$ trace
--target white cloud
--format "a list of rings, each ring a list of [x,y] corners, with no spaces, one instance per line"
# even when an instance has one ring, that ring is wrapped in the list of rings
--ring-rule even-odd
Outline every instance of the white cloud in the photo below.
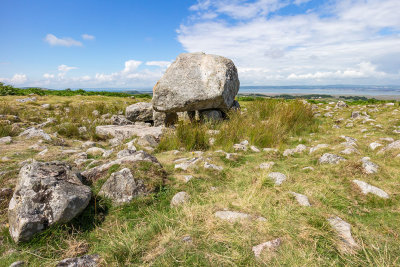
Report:
[[[73,46],[82,46],[82,43],[78,41],[68,37],[63,38],[59,38],[52,34],[47,34],[44,40],[52,46],[64,46],[68,47]]]
[[[125,67],[123,71],[125,73],[130,73],[136,70],[142,63],[141,61],[131,60],[129,60],[125,62]]]
[[[311,1],[312,0],[295,0],[292,2],[296,5],[300,5]]]
[[[148,66],[157,66],[163,68],[169,67],[168,66],[172,63],[169,61],[149,61],[145,63]]]
[[[47,79],[51,79],[54,78],[54,74],[45,73],[44,75],[43,73],[43,78]]]
[[[304,3],[304,0],[296,1],[237,1],[213,0],[215,1],[200,1],[191,8],[193,14],[188,21],[178,29],[178,40],[188,52],[203,52],[222,55],[233,59],[238,68],[242,85],[259,84],[291,84],[295,83],[314,84],[318,78],[318,83],[352,83],[387,84],[400,82],[398,58],[400,54],[400,16],[392,10],[400,10],[400,0],[341,0],[329,1],[303,14],[279,15],[275,12],[284,6]],[[209,13],[216,13],[218,17],[210,19],[203,16]]]
[[[58,66],[58,70],[62,72],[67,72],[74,69],[77,69],[77,67],[74,67],[68,66],[64,64]]]
[[[83,34],[81,35],[82,39],[87,40],[94,40],[95,38],[95,36],[87,34]]]
[[[12,78],[0,78],[0,82],[1,82],[14,85],[19,85],[24,84],[27,80],[27,76],[25,74],[19,73],[21,74],[14,74]]]

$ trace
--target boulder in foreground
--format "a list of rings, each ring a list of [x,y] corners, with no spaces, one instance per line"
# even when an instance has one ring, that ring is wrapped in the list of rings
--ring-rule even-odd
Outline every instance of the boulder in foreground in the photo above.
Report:
[[[182,53],[177,58],[166,71],[164,75],[157,83],[153,89],[153,109],[159,112],[175,112],[190,111],[210,109],[218,109],[227,110],[233,106],[235,96],[238,92],[240,83],[238,77],[237,69],[231,60],[221,56],[204,54],[205,53]]]
[[[91,189],[81,183],[76,174],[72,172],[71,167],[65,163],[57,161],[51,162],[35,162],[23,166],[20,171],[17,185],[9,205],[9,209],[8,213],[9,219],[9,228],[11,236],[15,242],[28,241],[34,234],[42,231],[56,223],[64,223],[69,221],[85,209],[88,204],[91,197]]]

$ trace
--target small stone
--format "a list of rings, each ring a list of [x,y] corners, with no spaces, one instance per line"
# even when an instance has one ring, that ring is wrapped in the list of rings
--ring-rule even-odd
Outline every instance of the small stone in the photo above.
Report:
[[[250,215],[245,213],[233,211],[223,210],[224,211],[219,211],[215,212],[214,216],[220,219],[225,220],[226,220],[230,222],[240,221],[241,220],[250,219],[251,217]]]
[[[360,154],[360,153],[356,148],[352,147],[347,147],[347,148],[341,151],[340,153],[343,154],[347,155],[356,154]]]
[[[275,162],[264,162],[265,163],[261,163],[259,166],[260,170],[261,169],[267,170],[271,168],[275,165]]]
[[[182,191],[174,195],[171,201],[171,206],[179,206],[189,201],[190,197],[187,193]]]
[[[95,110],[93,110],[92,115],[96,117],[100,115],[99,111]]]
[[[50,107],[50,104],[42,104],[41,107],[45,109],[50,109],[51,105]]]
[[[247,151],[248,147],[246,145],[238,144],[234,144],[233,147],[235,151]]]
[[[278,238],[277,239],[265,242],[260,244],[256,246],[253,246],[252,250],[254,253],[255,257],[260,257],[261,253],[265,250],[272,251],[277,249],[281,244],[281,240],[282,239]]]
[[[308,166],[301,169],[304,170],[314,171],[314,168],[310,166]]]
[[[13,263],[8,267],[21,267],[25,266],[25,262],[23,261],[17,261]]]
[[[100,260],[100,256],[96,254],[92,255],[85,255],[81,257],[72,258],[68,258],[61,261],[55,266],[58,267],[97,267]]]
[[[188,243],[192,243],[193,242],[192,237],[188,235],[189,236],[184,236],[182,239],[183,242]]]
[[[349,106],[343,101],[338,101],[335,107],[336,108],[346,108]]]
[[[351,231],[351,225],[340,218],[336,216],[334,217],[328,218],[328,221],[332,227],[337,233],[340,239],[341,243],[339,247],[339,249],[346,253],[352,253],[354,250],[359,249],[359,246],[355,241],[352,236]]]
[[[347,161],[344,158],[334,154],[329,153],[325,153],[320,157],[319,162],[321,164],[338,164],[342,161]]]
[[[328,144],[319,144],[315,146],[310,148],[309,153],[311,154],[318,150],[326,148],[330,147],[329,146]]]
[[[204,168],[209,169],[213,169],[218,171],[222,171],[223,169],[223,167],[208,163],[209,162],[205,162],[204,164]]]
[[[104,152],[105,154],[105,150],[101,148],[97,147],[93,147],[89,148],[86,152],[88,154],[94,156],[98,156],[103,155]]]
[[[9,136],[4,137],[0,138],[0,144],[10,144],[12,142],[12,138]]]
[[[83,134],[87,133],[87,128],[84,126],[80,127],[78,129],[79,134]]]
[[[383,146],[383,145],[377,142],[374,142],[369,144],[369,148],[372,150],[374,150],[379,147]]]
[[[371,162],[369,157],[365,157],[360,161],[362,161],[362,165],[365,173],[367,174],[371,174],[376,173],[378,172],[379,166],[376,164],[372,162]]]
[[[274,179],[275,185],[278,185],[283,184],[281,183],[287,179],[286,175],[283,174],[278,172],[272,172],[268,174],[268,178],[272,179],[273,181]]]
[[[254,152],[259,153],[257,152],[262,152],[255,146],[250,146],[250,149]]]
[[[386,192],[379,188],[371,185],[363,181],[357,180],[353,180],[353,184],[354,182],[361,190],[364,195],[371,193],[376,195],[382,198],[388,199],[389,197],[389,196]]]
[[[311,206],[311,204],[310,204],[307,196],[297,193],[293,192],[290,192],[296,199],[298,203],[302,206]]]
[[[136,152],[136,150],[126,149],[124,150],[122,150],[117,153],[117,157],[118,159],[132,155]]]
[[[286,149],[285,151],[284,149],[283,156],[287,157],[292,155],[296,152],[295,151],[294,149]]]

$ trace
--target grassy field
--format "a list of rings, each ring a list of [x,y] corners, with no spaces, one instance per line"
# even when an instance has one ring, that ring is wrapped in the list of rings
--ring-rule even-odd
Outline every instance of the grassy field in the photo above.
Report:
[[[167,133],[153,154],[163,164],[168,181],[155,193],[139,198],[124,206],[113,207],[109,200],[94,195],[87,209],[70,223],[53,227],[37,236],[29,242],[15,245],[8,234],[7,211],[8,201],[1,202],[0,266],[8,266],[16,260],[25,260],[31,266],[52,266],[58,261],[64,258],[96,253],[102,257],[104,266],[400,266],[400,246],[399,242],[400,202],[399,158],[395,152],[378,153],[367,146],[374,141],[387,145],[378,138],[391,137],[398,140],[398,135],[392,132],[400,123],[398,105],[388,106],[383,102],[373,107],[362,101],[347,108],[335,110],[329,99],[314,108],[300,101],[277,99],[249,101],[240,101],[242,111],[229,114],[230,120],[219,123],[190,124],[182,121],[174,131]],[[43,128],[48,133],[58,132],[59,136],[46,144],[50,152],[38,157],[39,151],[28,148],[38,142],[15,137],[11,144],[0,146],[0,171],[6,171],[0,178],[1,187],[14,187],[19,169],[19,162],[32,158],[45,161],[54,160],[72,161],[71,156],[60,153],[60,149],[81,148],[78,141],[95,140],[100,147],[109,149],[111,145],[94,134],[94,127],[101,124],[100,115],[122,113],[127,105],[144,100],[119,97],[95,96],[37,96],[37,102],[16,103],[17,96],[0,97],[0,114],[17,115],[21,129],[33,123],[44,123],[48,117],[55,117],[55,121]],[[352,235],[361,248],[350,255],[338,250],[339,239],[326,219],[332,216],[338,216],[352,225]],[[204,169],[201,164],[186,171],[174,169],[176,159],[192,158],[199,154],[194,150],[202,150],[202,156],[206,161],[222,167],[222,171]],[[388,192],[391,199],[383,200],[371,195],[363,195],[352,182],[353,178],[365,181]],[[266,221],[252,219],[232,223],[215,218],[214,213],[224,209],[248,213],[254,218],[262,216]],[[218,150],[233,152],[233,144],[246,140],[259,148],[261,152],[240,152],[231,160]],[[258,258],[253,255],[252,246],[280,237],[283,244],[275,251],[267,251]],[[310,154],[308,150],[286,157],[281,154],[286,148],[295,148],[300,143],[309,148],[318,144],[328,144],[328,147]],[[356,138],[359,154],[342,155],[342,135]],[[348,160],[337,165],[323,165],[318,163],[319,156],[327,152],[343,156]],[[377,174],[363,174],[360,158],[367,156],[380,167]],[[366,111],[375,122],[352,121],[354,127],[345,127],[353,111]],[[191,199],[181,207],[170,207],[170,200],[179,191],[186,191]],[[289,178],[280,185],[274,185],[267,176],[270,171],[284,173]],[[301,207],[290,193],[291,191],[307,195],[311,203],[310,207]],[[20,129],[1,124],[0,136],[17,135]],[[263,170],[258,167],[262,162],[276,162],[271,170]],[[79,134],[78,128],[84,126],[89,130],[86,134]],[[261,151],[266,147],[277,148],[280,152]],[[101,184],[92,184],[93,191],[97,193]],[[184,175],[193,175],[193,179],[186,183]],[[181,240],[187,236],[191,236],[191,243]],[[45,103],[52,106],[46,110],[40,106]],[[314,118],[313,113],[319,111],[322,116]],[[209,144],[209,137],[215,138],[214,145]],[[208,130],[220,130],[212,136]],[[332,111],[332,117],[323,115]],[[98,116],[93,115],[94,110],[99,112]],[[341,128],[332,128],[337,124]]]

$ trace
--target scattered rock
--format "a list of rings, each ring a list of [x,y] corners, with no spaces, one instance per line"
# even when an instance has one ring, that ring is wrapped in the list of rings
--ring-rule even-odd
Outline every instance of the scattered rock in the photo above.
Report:
[[[360,153],[356,148],[352,147],[348,147],[346,148],[339,153],[347,155],[356,154],[360,154]]]
[[[133,198],[138,196],[147,194],[149,191],[144,184],[142,180],[136,179],[133,176],[131,172],[127,167],[117,172],[112,173],[110,177],[104,184],[99,192],[99,195],[104,196],[111,199],[115,205],[119,205],[131,202]]]
[[[311,204],[310,204],[307,196],[297,193],[293,192],[290,192],[296,199],[298,203],[302,206],[311,206]]]
[[[372,162],[371,162],[369,157],[365,157],[361,159],[362,163],[363,169],[366,174],[370,174],[377,173],[379,168],[380,167],[376,164]]]
[[[328,144],[319,144],[310,148],[309,153],[311,154],[318,150],[326,148],[330,147],[329,146]]]
[[[222,171],[223,169],[223,167],[219,166],[206,162],[204,164],[204,168],[209,169],[213,169],[218,171]]]
[[[38,129],[34,127],[31,127],[19,134],[19,136],[24,137],[28,139],[33,138],[41,138],[47,141],[50,141],[51,139],[50,135],[46,133],[41,129]]]
[[[81,212],[88,205],[91,195],[91,191],[89,187],[82,184],[77,175],[72,172],[71,167],[65,163],[56,161],[52,162],[36,162],[23,166],[20,171],[17,185],[10,203],[8,212],[11,236],[15,242],[28,241],[34,234],[42,231],[54,224],[68,222]]]
[[[50,107],[50,104],[45,103],[47,104],[42,104],[41,107],[45,109],[50,109],[51,105]]]
[[[355,250],[359,249],[359,246],[355,241],[352,236],[351,231],[351,225],[340,218],[336,216],[334,217],[328,218],[328,222],[337,233],[340,239],[340,243],[339,248],[342,252],[348,253],[352,253]]]
[[[72,258],[68,258],[61,261],[55,266],[58,267],[97,267],[100,260],[100,256],[96,254],[92,255],[85,255],[81,257]]]
[[[217,109],[208,109],[206,110],[200,110],[199,112],[199,116],[201,121],[219,121],[223,120],[224,116],[224,114],[221,110]]]
[[[193,242],[192,237],[188,235],[189,236],[184,236],[182,239],[183,242],[188,243],[192,243]]]
[[[194,165],[202,159],[203,158],[191,158],[193,159],[188,160],[190,159],[185,159],[184,162],[180,163],[175,165],[175,169],[179,169],[186,170],[191,167],[196,166]]]
[[[23,261],[17,261],[13,263],[8,267],[21,267],[25,266],[25,262]]]
[[[29,98],[17,99],[16,100],[16,101],[22,103],[30,102],[34,102],[38,99],[35,97],[27,97]]]
[[[128,125],[132,124],[132,121],[128,120],[124,115],[113,115],[110,120],[113,125]]]
[[[92,115],[96,117],[98,117],[100,114],[98,110],[93,110]]]
[[[261,254],[264,250],[273,251],[271,250],[276,250],[281,244],[281,240],[282,239],[278,238],[277,239],[265,242],[260,244],[256,246],[253,246],[252,250],[254,253],[255,257],[259,258]]]
[[[273,181],[274,179],[275,185],[278,185],[283,184],[281,183],[287,179],[286,175],[283,174],[278,172],[272,172],[268,174],[268,178],[272,179]]]
[[[398,141],[395,141],[389,144],[378,153],[382,153],[393,150],[399,150],[400,148],[400,140],[396,140]]]
[[[353,180],[353,184],[354,182],[360,189],[364,195],[371,193],[376,195],[382,198],[388,199],[389,197],[389,196],[386,192],[379,188],[371,185],[363,181],[357,180]]]
[[[135,150],[131,149],[124,149],[126,150],[122,150],[117,153],[117,157],[118,159],[133,155],[136,151],[136,148]]]
[[[137,142],[138,145],[144,147],[153,147],[153,148],[157,146],[158,144],[157,140],[156,139],[153,135],[144,135],[139,138]]]
[[[183,192],[178,192],[178,193],[174,195],[171,201],[171,206],[179,206],[189,201],[190,197],[187,193],[182,191]]]
[[[319,162],[321,164],[339,164],[339,162],[347,160],[344,158],[334,154],[329,153],[325,153],[320,157]]]
[[[383,145],[377,142],[374,142],[369,144],[369,148],[372,150],[374,150],[379,147],[383,146]]]
[[[260,152],[262,152],[255,146],[250,146],[250,150],[252,150],[252,151],[257,153]]]
[[[239,89],[239,81],[236,67],[231,60],[217,55],[207,55],[203,53],[183,53],[178,56],[175,62],[170,65],[163,76],[153,88],[153,107],[156,111],[163,112],[176,112],[215,109],[228,110],[233,104],[234,99]]]
[[[126,116],[127,119],[133,122],[140,121],[145,122],[154,120],[153,119],[153,107],[151,103],[145,102],[140,102],[134,104],[127,107],[125,112]]]
[[[346,108],[349,106],[343,101],[338,101],[335,107],[336,108]]]
[[[0,138],[0,144],[10,144],[12,142],[12,138],[9,136],[4,137]]]
[[[105,152],[106,151],[102,148],[96,147],[92,147],[88,149],[87,149],[86,153],[89,155],[96,156],[100,156],[104,154]]]
[[[233,222],[247,219],[251,219],[251,216],[248,214],[240,212],[223,210],[224,211],[219,211],[215,212],[214,216],[220,219],[225,220],[226,220],[230,222]]]

